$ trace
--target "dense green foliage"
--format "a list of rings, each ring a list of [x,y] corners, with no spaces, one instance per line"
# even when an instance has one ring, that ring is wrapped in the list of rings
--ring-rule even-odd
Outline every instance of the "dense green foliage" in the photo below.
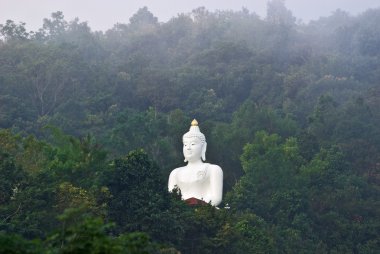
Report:
[[[330,16],[306,24],[298,23],[280,0],[273,0],[268,3],[267,17],[263,19],[247,10],[210,12],[202,7],[161,24],[147,8],[142,8],[125,24],[118,24],[104,32],[95,32],[78,19],[68,22],[61,12],[53,13],[38,31],[27,31],[23,23],[17,24],[10,20],[0,25],[0,253],[179,253],[331,253],[380,253],[380,247],[380,53],[380,9],[369,10],[355,17],[338,10]],[[188,207],[180,200],[180,193],[167,193],[167,179],[171,170],[182,164],[181,137],[187,130],[192,118],[197,118],[208,142],[207,160],[221,166],[224,172],[224,200],[220,210],[210,206]]]

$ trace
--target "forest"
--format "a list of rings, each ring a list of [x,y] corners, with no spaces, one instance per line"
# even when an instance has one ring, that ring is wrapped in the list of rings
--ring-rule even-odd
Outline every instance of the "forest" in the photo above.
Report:
[[[297,21],[281,0],[273,0],[268,3],[267,14],[264,19],[244,8],[239,11],[209,11],[202,6],[186,14],[179,14],[166,22],[160,22],[146,6],[138,10],[130,19],[128,24],[118,23],[106,31],[93,31],[85,21],[66,19],[59,10],[43,20],[43,25],[38,31],[27,31],[26,24],[8,20],[0,25],[0,253],[188,253],[201,254],[214,253],[232,254],[247,253],[380,253],[380,9],[369,9],[355,17],[339,9],[329,16],[305,24]],[[183,165],[182,137],[195,117],[207,139],[207,161],[220,165],[224,174],[223,202],[218,209],[210,205],[192,207],[184,203],[179,192],[168,192],[167,183],[170,170]]]

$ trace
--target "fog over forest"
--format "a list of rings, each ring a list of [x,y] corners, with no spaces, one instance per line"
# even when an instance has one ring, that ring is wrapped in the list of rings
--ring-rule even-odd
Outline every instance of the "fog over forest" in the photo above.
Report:
[[[0,253],[335,253],[380,253],[380,28],[380,8],[370,7],[354,14],[338,8],[323,17],[307,22],[300,22],[290,8],[292,1],[270,0],[265,7],[265,13],[261,15],[247,8],[217,10],[212,8],[198,7],[162,21],[150,7],[139,7],[122,22],[115,22],[102,31],[92,28],[87,18],[66,16],[65,10],[54,10],[44,17],[41,25],[31,30],[20,20],[10,18],[0,22]],[[207,140],[206,162],[219,165],[223,171],[223,199],[218,209],[209,204],[193,207],[182,201],[180,190],[167,191],[168,177],[171,170],[185,165],[182,150],[182,135],[187,132],[194,117]]]
[[[140,8],[145,6],[157,17],[159,22],[166,22],[182,13],[186,14],[199,7],[204,7],[208,10],[213,12],[217,10],[227,10],[240,11],[243,7],[263,18],[266,16],[267,4],[268,0],[244,0],[226,1],[204,0],[194,0],[190,1],[182,0],[130,0],[126,1],[114,0],[103,1],[101,0],[83,0],[79,1],[73,0],[58,1],[44,0],[25,1],[21,0],[0,0],[0,23],[4,22],[8,19],[18,22],[25,22],[28,30],[36,30],[42,26],[43,19],[49,16],[52,12],[61,11],[64,13],[67,20],[71,20],[78,18],[82,21],[87,21],[93,31],[105,31],[112,28],[117,23],[128,23],[131,16]],[[307,23],[312,20],[316,20],[322,17],[328,16],[338,9],[345,11],[351,15],[357,15],[370,8],[376,8],[380,7],[380,1],[374,0],[284,0],[285,5],[293,14],[297,21]]]

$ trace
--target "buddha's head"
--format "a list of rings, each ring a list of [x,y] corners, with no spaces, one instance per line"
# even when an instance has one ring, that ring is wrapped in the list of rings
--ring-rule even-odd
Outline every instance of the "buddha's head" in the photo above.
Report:
[[[205,135],[201,133],[198,125],[198,122],[194,119],[191,124],[190,130],[186,133],[183,136],[183,153],[185,158],[185,162],[191,161],[195,161],[201,159],[205,162],[206,156],[205,157],[207,146]]]

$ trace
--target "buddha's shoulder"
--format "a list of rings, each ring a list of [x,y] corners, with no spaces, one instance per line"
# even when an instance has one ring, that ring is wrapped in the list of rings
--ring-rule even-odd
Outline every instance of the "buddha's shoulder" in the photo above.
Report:
[[[175,175],[179,172],[183,170],[185,167],[184,165],[183,167],[179,167],[172,170],[170,174],[171,175]]]
[[[208,170],[216,172],[222,172],[222,170],[220,166],[213,164],[208,164]]]

